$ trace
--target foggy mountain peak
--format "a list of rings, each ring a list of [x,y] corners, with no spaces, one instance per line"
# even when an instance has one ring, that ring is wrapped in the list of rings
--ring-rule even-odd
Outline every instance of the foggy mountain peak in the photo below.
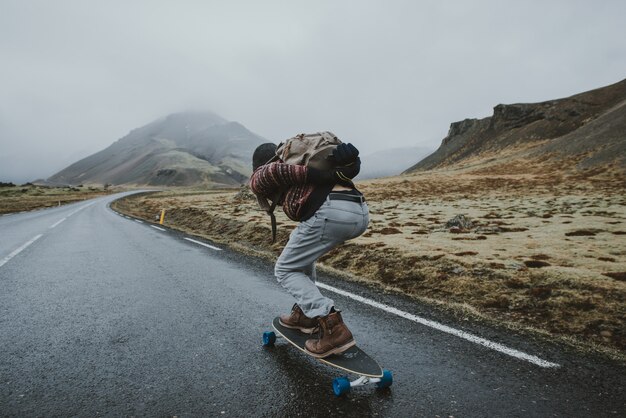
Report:
[[[244,182],[251,173],[251,157],[256,146],[267,141],[238,122],[231,122],[211,112],[182,112],[172,114],[159,118],[148,124],[132,130],[128,134],[105,149],[73,164],[52,176],[48,180],[55,183],[74,184],[80,183],[189,186],[202,185],[233,186]]]
[[[159,118],[148,124],[138,128],[131,130],[127,136],[119,140],[127,140],[127,138],[162,137],[172,136],[177,137],[181,134],[184,136],[191,136],[212,127],[229,123],[229,121],[212,112],[206,111],[189,111],[173,113]]]

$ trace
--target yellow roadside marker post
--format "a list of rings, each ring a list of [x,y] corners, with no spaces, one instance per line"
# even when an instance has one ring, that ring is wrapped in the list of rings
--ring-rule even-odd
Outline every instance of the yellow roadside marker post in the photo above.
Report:
[[[161,225],[163,225],[165,213],[165,209],[162,209],[159,223]]]

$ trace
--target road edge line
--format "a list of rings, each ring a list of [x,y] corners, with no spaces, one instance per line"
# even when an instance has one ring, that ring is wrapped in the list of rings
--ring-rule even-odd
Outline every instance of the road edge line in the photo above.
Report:
[[[184,239],[192,242],[206,247],[217,251],[222,251],[222,249],[205,243],[189,238],[185,237]]]
[[[334,287],[320,282],[316,282],[318,287],[349,298],[415,322],[455,336],[499,352],[515,358],[529,362],[543,368],[557,368],[562,367],[558,364],[544,360],[534,355],[528,354],[523,352],[458,329],[403,311],[393,307]]]

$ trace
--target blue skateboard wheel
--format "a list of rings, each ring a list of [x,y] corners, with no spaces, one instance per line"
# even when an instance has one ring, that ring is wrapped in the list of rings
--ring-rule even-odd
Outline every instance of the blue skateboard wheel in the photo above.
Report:
[[[393,382],[393,376],[391,371],[387,370],[383,370],[383,375],[381,378],[380,382],[376,383],[377,388],[386,388],[391,386]]]
[[[272,331],[267,331],[263,333],[263,339],[262,337],[263,345],[264,346],[273,346],[276,340],[276,334]]]
[[[335,395],[337,396],[341,396],[349,392],[351,387],[350,385],[350,381],[345,377],[338,377],[340,378],[335,378],[333,381],[333,390]]]

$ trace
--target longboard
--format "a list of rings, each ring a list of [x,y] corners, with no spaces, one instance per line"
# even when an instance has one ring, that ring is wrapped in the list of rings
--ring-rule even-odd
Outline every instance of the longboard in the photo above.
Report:
[[[282,338],[304,353],[328,365],[359,376],[357,380],[351,381],[346,377],[342,377],[334,379],[333,384],[333,388],[335,395],[340,396],[348,392],[351,387],[361,386],[367,384],[375,384],[379,388],[389,387],[392,383],[392,373],[387,370],[383,370],[377,362],[361,349],[357,345],[353,346],[346,351],[338,355],[332,355],[325,358],[317,358],[310,355],[305,349],[305,341],[309,339],[314,338],[315,334],[307,334],[297,330],[285,327],[281,325],[278,316],[273,321],[272,326],[275,331],[266,331],[263,335],[263,345],[268,347],[273,346],[277,338]]]

